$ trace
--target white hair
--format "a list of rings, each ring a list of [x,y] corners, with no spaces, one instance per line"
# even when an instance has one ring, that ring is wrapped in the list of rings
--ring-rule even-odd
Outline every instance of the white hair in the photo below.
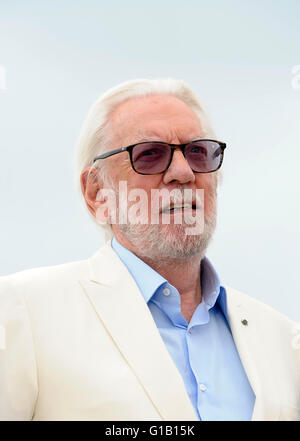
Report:
[[[169,78],[152,80],[146,79],[138,79],[125,82],[118,85],[110,89],[98,98],[91,108],[84,122],[80,133],[75,160],[77,169],[76,176],[77,185],[79,185],[81,171],[85,168],[93,165],[93,159],[106,150],[109,137],[109,129],[110,115],[119,104],[131,98],[152,95],[173,95],[189,106],[196,114],[201,122],[205,134],[209,137],[214,136],[208,117],[193,92],[184,81]],[[106,168],[101,164],[101,171],[104,182],[108,181],[108,174]],[[107,237],[111,237],[111,227],[100,225],[104,229]]]

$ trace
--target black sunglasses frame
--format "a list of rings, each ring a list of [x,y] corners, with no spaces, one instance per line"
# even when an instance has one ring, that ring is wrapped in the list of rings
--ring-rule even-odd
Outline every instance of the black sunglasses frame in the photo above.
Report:
[[[174,152],[177,146],[182,152],[182,153],[185,158],[185,150],[186,146],[200,141],[207,141],[214,142],[220,146],[221,150],[221,155],[220,162],[219,166],[215,169],[207,172],[199,172],[192,170],[195,173],[211,173],[217,171],[221,167],[223,160],[224,155],[224,151],[226,147],[226,143],[219,141],[211,139],[196,139],[198,140],[191,141],[187,143],[181,144],[171,144],[160,141],[147,141],[134,144],[126,147],[122,147],[105,153],[98,156],[94,158],[93,163],[100,159],[104,159],[119,153],[126,151],[130,152],[129,153],[131,165],[134,171],[139,174],[144,175],[151,175],[151,173],[142,173],[136,170],[133,163],[132,156],[132,151],[135,146],[139,145],[152,143],[155,144],[162,144],[171,147],[171,153],[169,162],[167,166],[164,171],[157,173],[153,174],[161,174],[165,172],[169,167],[172,161]]]

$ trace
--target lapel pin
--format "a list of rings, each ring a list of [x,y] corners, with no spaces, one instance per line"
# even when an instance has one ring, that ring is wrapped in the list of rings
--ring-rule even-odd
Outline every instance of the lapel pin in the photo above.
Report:
[[[247,326],[248,325],[248,321],[246,319],[242,319],[241,322],[244,326]]]

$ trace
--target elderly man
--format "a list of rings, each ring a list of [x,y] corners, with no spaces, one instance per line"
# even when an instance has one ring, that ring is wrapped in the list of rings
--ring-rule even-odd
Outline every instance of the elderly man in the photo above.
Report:
[[[83,127],[79,143],[79,164],[81,189],[89,212],[105,231],[107,240],[104,246],[89,259],[51,267],[28,270],[2,278],[0,285],[0,321],[2,325],[0,419],[50,420],[300,420],[300,348],[293,334],[296,324],[264,304],[220,283],[219,277],[205,254],[216,224],[216,196],[222,162],[226,145],[216,139],[205,114],[192,92],[181,80],[138,80],[119,85],[99,98],[91,110]]]

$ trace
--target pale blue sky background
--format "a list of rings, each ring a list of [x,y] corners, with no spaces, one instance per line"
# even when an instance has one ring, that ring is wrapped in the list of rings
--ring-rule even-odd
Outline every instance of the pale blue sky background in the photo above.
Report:
[[[0,248],[0,276],[35,266],[48,265],[86,258],[99,248],[103,240],[82,206],[75,190],[72,165],[76,141],[85,115],[96,98],[108,88],[126,80],[141,77],[171,77],[185,79],[207,107],[219,138],[228,143],[224,163],[224,181],[220,194],[218,227],[208,255],[215,265],[223,282],[246,292],[295,319],[300,320],[299,264],[300,230],[299,189],[300,139],[300,88],[292,88],[292,67],[300,64],[300,2],[296,0],[212,0],[90,1],[28,1],[0,0],[0,64],[6,71],[6,90],[0,90],[0,139],[1,161],[0,188],[1,211]]]

